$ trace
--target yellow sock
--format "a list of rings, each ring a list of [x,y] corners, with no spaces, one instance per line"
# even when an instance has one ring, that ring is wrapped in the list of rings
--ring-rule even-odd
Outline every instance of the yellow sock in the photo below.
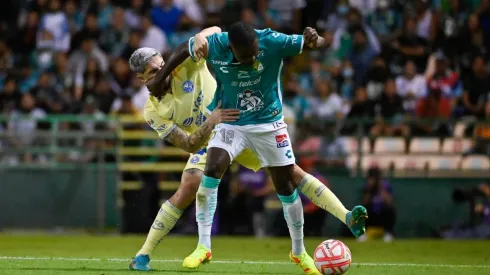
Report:
[[[163,237],[167,235],[174,226],[182,214],[184,212],[174,206],[167,200],[161,207],[151,227],[146,240],[142,248],[138,251],[137,255],[144,254],[151,256],[151,255],[158,244],[162,241]]]
[[[316,178],[311,175],[307,174],[302,180],[299,186],[298,185],[298,190],[311,200],[314,204],[323,209],[327,211],[336,217],[340,220],[345,224],[346,222],[346,215],[348,211],[332,191]]]

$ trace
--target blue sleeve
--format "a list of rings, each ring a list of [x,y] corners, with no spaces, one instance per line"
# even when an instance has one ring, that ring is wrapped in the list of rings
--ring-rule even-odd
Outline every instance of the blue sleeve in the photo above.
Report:
[[[296,34],[292,35],[288,35],[279,32],[271,31],[271,33],[267,34],[267,40],[269,40],[269,45],[272,45],[273,49],[278,52],[281,57],[295,56],[301,54],[303,49],[304,42],[303,35],[298,35]]]
[[[219,53],[226,49],[224,49],[224,48],[226,38],[225,33],[218,33],[207,37],[208,43],[208,56],[207,60],[211,60],[219,56]],[[193,37],[189,39],[188,48],[190,56],[194,61],[196,60],[194,54],[193,50],[194,44],[194,37]]]

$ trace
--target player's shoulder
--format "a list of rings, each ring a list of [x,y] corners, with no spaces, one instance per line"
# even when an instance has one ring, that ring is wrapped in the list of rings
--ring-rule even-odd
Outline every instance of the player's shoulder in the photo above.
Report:
[[[150,96],[147,100],[144,107],[143,115],[145,119],[149,118],[153,116],[161,116],[166,113],[173,108],[173,98],[171,94],[169,94],[165,96],[160,100],[153,96]]]
[[[208,41],[212,43],[214,47],[223,48],[227,48],[229,44],[228,32],[222,32],[220,33],[216,33],[208,37]]]

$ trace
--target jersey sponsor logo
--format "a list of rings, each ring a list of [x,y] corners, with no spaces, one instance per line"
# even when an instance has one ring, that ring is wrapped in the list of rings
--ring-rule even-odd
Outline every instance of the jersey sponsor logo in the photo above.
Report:
[[[214,60],[210,61],[213,63],[211,64],[220,65],[229,65],[229,63],[225,61]]]
[[[281,134],[283,135],[277,135],[275,136],[277,147],[278,148],[282,148],[287,147],[289,146],[289,142],[286,134]]]
[[[207,119],[205,115],[201,112],[200,112],[197,117],[196,120],[195,124],[198,126],[201,126],[206,120]]]
[[[190,118],[187,118],[184,120],[182,125],[186,127],[190,126],[194,120],[194,118],[192,117],[188,117]]]
[[[238,86],[242,88],[247,87],[254,85],[256,85],[260,83],[261,81],[261,76],[258,76],[260,77],[254,80],[242,81],[239,82]],[[233,82],[232,85],[233,87]]]
[[[200,159],[199,156],[194,156],[190,161],[191,164],[195,164],[199,162]]]
[[[193,91],[194,89],[194,85],[192,81],[188,80],[186,81],[182,84],[182,88],[185,93],[189,93]]]
[[[202,104],[203,98],[203,93],[202,89],[199,93],[199,94],[194,103],[193,113],[194,112],[200,111],[199,110]]]
[[[150,118],[147,122],[147,123],[150,127],[154,125],[154,121],[151,119]]]
[[[237,95],[237,109],[238,109],[242,112],[254,112],[262,110],[264,107],[264,98],[261,92],[260,91],[246,90]]]

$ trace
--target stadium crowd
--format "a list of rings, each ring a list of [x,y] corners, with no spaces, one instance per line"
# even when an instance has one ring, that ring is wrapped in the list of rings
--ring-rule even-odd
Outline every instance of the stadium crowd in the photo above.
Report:
[[[85,113],[101,115],[113,113],[138,113],[144,106],[148,93],[130,70],[127,61],[131,53],[140,46],[153,47],[169,55],[172,49],[204,27],[218,25],[224,29],[239,18],[259,28],[271,28],[288,33],[300,33],[306,25],[316,27],[324,36],[331,46],[318,51],[311,51],[288,61],[285,67],[286,76],[283,89],[285,103],[294,113],[298,122],[314,118],[327,123],[320,128],[321,134],[340,126],[328,123],[344,119],[372,118],[371,123],[366,124],[365,133],[375,136],[409,135],[426,136],[446,136],[452,134],[452,125],[441,122],[424,123],[416,119],[455,118],[490,118],[490,83],[488,62],[490,42],[490,1],[432,0],[339,0],[335,1],[319,0],[106,0],[7,0],[0,2],[0,113],[14,117],[22,114],[38,118],[48,114]],[[478,124],[474,133],[484,139],[490,139],[490,126]],[[22,131],[36,126],[11,124],[2,127]],[[344,125],[341,130],[344,134],[356,133],[352,127]],[[488,143],[480,149],[488,154]],[[308,129],[314,132],[319,130],[314,127]]]

